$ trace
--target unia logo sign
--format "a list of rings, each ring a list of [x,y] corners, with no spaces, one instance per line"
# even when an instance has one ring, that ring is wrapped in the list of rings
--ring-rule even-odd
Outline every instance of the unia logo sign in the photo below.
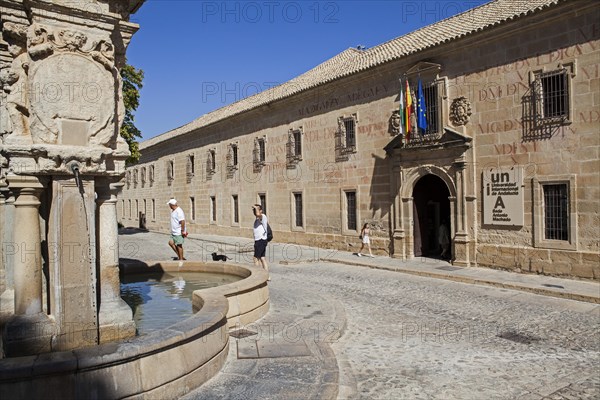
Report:
[[[497,225],[522,226],[524,217],[523,182],[523,175],[521,167],[513,166],[514,167],[486,168],[483,173],[484,224],[489,225]]]

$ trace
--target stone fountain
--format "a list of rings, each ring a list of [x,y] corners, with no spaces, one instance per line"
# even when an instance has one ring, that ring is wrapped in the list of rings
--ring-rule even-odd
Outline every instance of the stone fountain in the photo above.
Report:
[[[0,113],[0,231],[1,247],[0,288],[4,325],[2,340],[4,354],[9,357],[75,349],[135,336],[135,329],[130,308],[119,298],[118,249],[116,199],[129,151],[126,143],[118,134],[124,115],[120,69],[125,64],[125,50],[138,26],[127,20],[143,1],[115,0],[0,0],[0,81],[2,85]]]
[[[128,146],[118,134],[124,115],[120,69],[125,64],[125,49],[139,26],[128,21],[129,15],[142,5],[142,0],[0,0],[0,326],[2,333],[0,352],[0,398],[58,398],[62,399],[149,398],[177,398],[202,384],[221,369],[229,351],[229,328],[253,322],[265,315],[269,310],[268,274],[260,268],[187,262],[189,270],[238,275],[238,283],[193,292],[194,316],[147,336],[136,336],[131,310],[120,297],[118,239],[116,197],[121,188]],[[180,265],[171,263],[142,263],[140,271],[181,270]]]

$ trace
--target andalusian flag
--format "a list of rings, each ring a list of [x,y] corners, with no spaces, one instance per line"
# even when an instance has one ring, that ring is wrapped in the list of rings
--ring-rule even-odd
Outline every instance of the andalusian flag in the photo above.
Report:
[[[426,107],[425,100],[422,85],[421,79],[419,77],[418,84],[418,91],[417,114],[417,125],[419,130],[423,135],[427,130]]]
[[[405,111],[404,119],[405,125],[405,130],[407,137],[408,138],[410,134],[411,123],[410,118],[411,118],[412,106],[412,100],[411,91],[409,85],[408,80],[406,80],[405,87],[406,98]]]

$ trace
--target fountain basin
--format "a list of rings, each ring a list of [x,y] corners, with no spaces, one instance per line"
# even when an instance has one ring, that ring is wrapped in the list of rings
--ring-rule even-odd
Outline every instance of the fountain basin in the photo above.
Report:
[[[199,311],[192,316],[165,329],[157,331],[122,342],[104,344],[87,348],[22,357],[0,359],[0,398],[46,398],[77,399],[135,398],[162,399],[177,398],[204,383],[220,370],[226,359],[229,348],[229,327],[251,323],[265,315],[269,308],[267,274],[263,269],[230,264],[198,263],[187,261],[180,267],[179,262],[164,262],[156,263],[126,262],[121,267],[124,274],[163,271],[189,271],[221,273],[239,276],[242,280],[226,285],[194,291],[193,296],[193,306]]]

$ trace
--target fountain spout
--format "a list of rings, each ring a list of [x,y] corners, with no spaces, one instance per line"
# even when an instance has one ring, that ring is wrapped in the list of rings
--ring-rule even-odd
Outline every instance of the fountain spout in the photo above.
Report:
[[[76,184],[80,191],[81,192],[83,193],[83,186],[81,185],[80,172],[80,164],[77,162],[73,162],[70,164],[70,168],[75,177]]]

